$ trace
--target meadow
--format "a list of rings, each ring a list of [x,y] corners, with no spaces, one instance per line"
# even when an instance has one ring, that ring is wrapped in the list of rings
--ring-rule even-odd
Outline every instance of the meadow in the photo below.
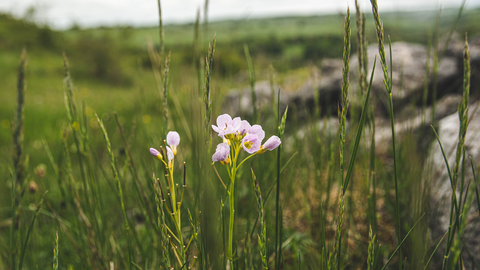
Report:
[[[452,29],[472,37],[480,33],[479,9],[377,13],[376,1],[372,0],[373,14],[370,7],[364,7],[366,15],[352,7],[351,14],[253,19],[211,22],[198,18],[196,23],[135,28],[124,26],[83,29],[77,26],[60,32],[38,24],[27,17],[19,19],[0,13],[0,103],[0,269],[199,269],[463,269],[464,265],[475,265],[479,255],[469,253],[464,240],[467,225],[478,223],[478,178],[465,179],[465,170],[475,171],[479,161],[470,161],[465,153],[465,135],[468,127],[470,76],[469,58],[465,55],[462,97],[458,111],[460,122],[455,162],[449,165],[448,175],[453,189],[449,225],[440,237],[432,237],[430,226],[430,186],[435,175],[429,163],[432,148],[439,145],[433,128],[428,128],[427,135],[414,131],[395,137],[385,146],[375,145],[375,114],[368,63],[360,62],[359,78],[348,76],[349,63],[355,52],[362,54],[370,43],[380,45],[376,65],[382,67],[386,93],[395,92],[386,49],[392,41],[407,41],[425,45],[438,53],[439,37],[453,34]],[[280,107],[281,96],[292,89],[277,89],[276,85],[301,85],[326,58],[342,58],[344,67],[341,102],[335,115],[323,114],[319,104],[304,118],[297,117],[302,108]],[[249,126],[224,116],[224,100],[230,89],[251,88],[260,80],[271,80],[273,96],[271,106],[259,108],[252,90],[251,114],[230,116],[248,120]],[[389,115],[394,133],[395,114],[390,94]],[[349,88],[359,87],[361,95],[350,95]],[[428,137],[428,146],[418,143],[421,137]],[[337,125],[327,124],[330,117],[338,118]],[[376,154],[376,148],[388,148],[382,155]],[[466,218],[470,210],[476,213],[472,219]],[[250,126],[261,125],[263,133]],[[212,125],[224,131],[213,131]]]

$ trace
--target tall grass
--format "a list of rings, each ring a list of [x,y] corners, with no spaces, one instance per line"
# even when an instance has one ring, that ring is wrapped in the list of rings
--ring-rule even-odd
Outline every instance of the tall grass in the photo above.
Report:
[[[0,240],[0,268],[21,269],[50,268],[59,269],[290,269],[386,269],[395,262],[400,268],[427,269],[440,248],[444,254],[443,268],[461,270],[464,234],[470,221],[467,216],[478,194],[478,179],[468,182],[465,176],[467,159],[465,141],[469,120],[470,71],[468,45],[465,41],[463,100],[459,106],[460,128],[455,161],[451,164],[445,159],[452,190],[449,228],[443,238],[409,243],[413,232],[426,220],[421,206],[412,217],[407,207],[400,207],[400,192],[414,187],[403,187],[403,178],[413,174],[406,167],[403,153],[413,160],[424,161],[410,152],[415,146],[403,149],[396,140],[403,141],[396,136],[393,103],[392,53],[390,41],[390,66],[385,51],[383,27],[376,0],[371,0],[380,58],[388,98],[392,141],[393,169],[383,163],[376,153],[374,99],[371,93],[377,56],[370,71],[367,50],[367,17],[356,2],[358,78],[350,78],[351,27],[350,9],[346,13],[343,30],[344,35],[341,105],[338,112],[339,127],[335,132],[320,107],[324,93],[316,92],[313,116],[303,124],[298,112],[305,109],[303,104],[283,108],[280,89],[275,93],[275,79],[285,79],[281,73],[274,78],[274,64],[268,70],[252,69],[256,54],[244,47],[249,77],[241,81],[251,87],[253,120],[264,122],[266,131],[274,131],[283,142],[278,149],[255,158],[237,162],[238,156],[231,156],[230,171],[212,166],[212,117],[223,113],[222,102],[223,86],[218,85],[217,68],[225,49],[215,35],[209,48],[202,47],[199,10],[194,28],[193,67],[180,72],[174,60],[176,47],[166,55],[160,5],[159,50],[151,39],[146,42],[151,69],[143,78],[150,83],[144,90],[145,97],[130,108],[111,113],[112,106],[96,109],[98,115],[84,102],[77,102],[80,90],[72,82],[68,60],[64,55],[64,92],[66,116],[58,130],[62,137],[43,140],[45,160],[50,162],[53,173],[45,178],[29,174],[27,153],[33,150],[23,147],[26,54],[22,53],[17,86],[18,99],[13,128],[14,161],[12,168],[11,206],[0,210],[12,212],[8,247]],[[263,109],[255,96],[255,81],[263,78],[269,73],[271,100]],[[168,161],[166,134],[174,128],[183,140],[174,159],[186,162]],[[49,188],[50,192],[26,192],[31,180]],[[416,249],[424,251],[422,265],[408,264]],[[150,146],[160,147],[161,162],[156,161],[147,153]],[[423,245],[411,251],[402,245],[419,242]],[[416,192],[411,197],[419,201],[425,199],[425,192]],[[355,80],[361,95],[351,95]],[[429,72],[427,68],[424,90],[428,88]],[[428,97],[424,96],[422,106],[426,107]],[[169,104],[174,104],[176,110],[169,110]],[[314,125],[323,123],[323,130]],[[57,139],[57,144],[46,143]]]
[[[16,258],[18,255],[20,236],[18,232],[20,225],[20,216],[19,212],[23,193],[21,190],[25,180],[23,174],[24,174],[25,160],[23,156],[23,146],[24,136],[23,132],[24,124],[24,106],[26,86],[25,72],[26,70],[26,50],[23,49],[18,70],[17,83],[17,107],[15,113],[14,124],[12,128],[13,130],[13,168],[11,194],[11,204],[13,211],[11,228],[10,231],[10,248],[11,260],[10,265],[12,269],[16,269]]]
[[[388,95],[388,99],[390,118],[391,130],[392,136],[393,162],[394,168],[395,198],[396,217],[397,229],[397,240],[399,244],[402,238],[401,235],[401,231],[402,223],[400,217],[398,186],[397,174],[397,156],[396,151],[395,130],[395,126],[393,104],[392,94],[393,78],[392,74],[393,70],[392,52],[391,45],[390,37],[389,36],[390,58],[390,75],[388,74],[388,70],[384,45],[384,34],[383,25],[380,18],[378,9],[378,5],[376,0],[371,0],[372,8],[376,29],[377,38],[380,58],[380,62],[382,67],[384,79],[384,84]],[[402,269],[402,254],[400,249],[399,254],[399,269]]]
[[[472,188],[467,204],[467,195],[469,191],[470,182],[464,189],[466,164],[465,153],[465,140],[469,121],[468,116],[469,109],[470,81],[471,72],[470,67],[470,56],[467,37],[465,37],[464,64],[463,93],[462,102],[458,105],[459,127],[459,132],[455,158],[452,172],[452,167],[449,163],[441,142],[433,126],[432,127],[442,152],[445,162],[452,190],[449,224],[447,233],[445,253],[442,265],[442,269],[453,269],[457,267],[462,267],[463,263],[460,256],[461,248],[460,242],[466,227],[468,214],[472,203],[474,193]],[[462,209],[462,196],[465,200]]]

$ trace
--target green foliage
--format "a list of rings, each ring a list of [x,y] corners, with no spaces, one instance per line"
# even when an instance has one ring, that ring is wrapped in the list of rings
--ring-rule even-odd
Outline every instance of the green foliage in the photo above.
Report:
[[[81,59],[78,65],[72,66],[72,71],[80,77],[96,79],[107,83],[113,85],[131,86],[133,82],[131,77],[125,71],[124,63],[122,60],[121,55],[124,53],[116,43],[117,41],[107,35],[99,37],[93,37],[87,33],[80,36],[67,48],[66,52],[71,55],[72,60]]]
[[[63,40],[63,35],[60,33],[49,28],[47,25],[43,26],[39,26],[33,22],[14,18],[12,15],[0,13],[0,48],[3,50],[9,50],[24,46],[31,50],[47,50],[52,52],[57,51],[61,48],[61,44]]]

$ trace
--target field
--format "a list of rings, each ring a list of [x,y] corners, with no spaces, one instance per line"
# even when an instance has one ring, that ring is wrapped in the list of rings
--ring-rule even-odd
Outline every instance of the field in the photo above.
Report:
[[[353,8],[348,27],[346,14],[204,22],[180,25],[164,25],[164,48],[159,39],[159,26],[136,28],[125,26],[57,31],[23,18],[0,14],[0,190],[0,269],[51,269],[71,269],[384,269],[441,269],[462,269],[462,265],[475,265],[479,258],[468,251],[466,231],[479,220],[478,178],[467,179],[465,171],[478,167],[478,161],[469,162],[463,142],[458,144],[457,156],[449,177],[458,189],[459,198],[452,195],[449,229],[438,236],[431,232],[431,183],[435,176],[430,162],[433,145],[439,146],[431,128],[421,133],[414,130],[393,138],[386,145],[375,145],[375,117],[373,100],[368,105],[370,72],[365,69],[363,78],[349,77],[351,86],[363,83],[362,95],[348,95],[347,75],[343,76],[342,95],[337,114],[324,113],[318,104],[302,118],[302,107],[280,107],[281,95],[294,91],[312,76],[312,70],[321,67],[324,59],[339,58],[347,68],[358,47],[356,16]],[[388,48],[388,40],[418,43],[438,51],[432,44],[454,31],[474,37],[480,33],[479,9],[465,9],[457,21],[458,9],[444,9],[439,16],[437,11],[380,13],[384,29],[377,28],[379,17],[366,13],[363,49],[368,44],[377,44],[377,35],[385,33],[384,46]],[[251,156],[245,149],[254,149],[257,131],[236,129],[222,141],[210,125],[217,125],[227,130],[236,124],[225,117],[218,120],[230,89],[248,89],[256,82],[271,80],[273,98],[269,106],[261,107],[252,102],[250,113],[243,115],[231,115],[262,126],[265,135],[263,148]],[[459,118],[466,123],[469,103],[468,83],[462,89]],[[379,56],[375,65],[385,67],[386,92],[395,92],[386,59]],[[212,156],[221,142],[227,143],[229,155],[220,157],[212,166]],[[269,150],[266,139],[276,135],[283,142]],[[172,136],[166,143],[168,131],[176,131],[181,138],[177,147]],[[172,162],[168,160],[167,143],[176,154]],[[465,66],[463,72],[467,82],[470,75]],[[467,127],[460,127],[459,142]],[[391,108],[389,121],[396,122]],[[472,69],[472,80],[480,73]],[[428,143],[419,143],[423,137],[428,137]],[[465,218],[472,208],[473,218]],[[328,124],[333,116],[337,124]]]

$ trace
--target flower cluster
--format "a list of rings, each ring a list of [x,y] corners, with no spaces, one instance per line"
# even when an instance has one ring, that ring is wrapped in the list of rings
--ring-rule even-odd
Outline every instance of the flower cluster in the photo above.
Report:
[[[262,142],[265,137],[265,133],[260,125],[251,125],[245,120],[241,120],[239,116],[234,119],[228,114],[224,114],[217,117],[217,126],[212,125],[212,129],[223,139],[223,143],[218,144],[215,152],[212,157],[212,161],[215,162],[219,161],[223,164],[226,164],[230,162],[230,148],[236,145],[241,145],[244,151],[250,154],[260,154],[264,153],[268,150],[270,151],[278,147],[281,143],[280,137],[275,136],[271,136],[262,146]]]

